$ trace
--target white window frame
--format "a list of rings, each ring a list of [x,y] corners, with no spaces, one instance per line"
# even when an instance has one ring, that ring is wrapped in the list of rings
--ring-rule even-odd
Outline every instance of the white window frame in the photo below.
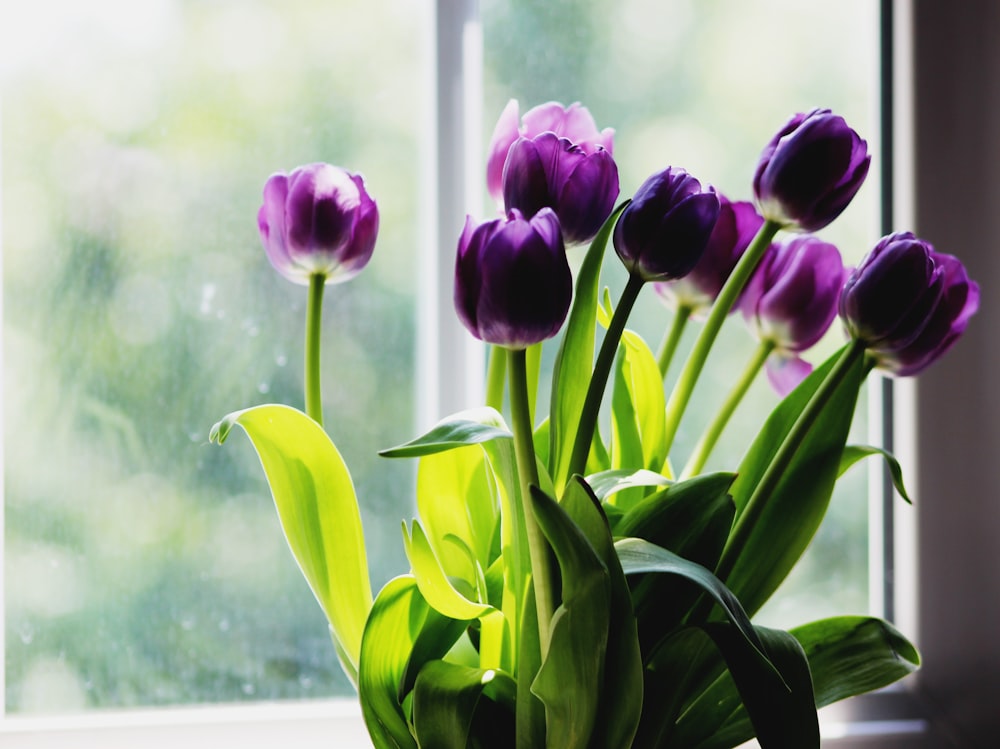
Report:
[[[992,428],[993,394],[991,331],[1000,329],[1000,306],[991,302],[1000,286],[995,237],[1000,236],[1000,142],[997,125],[1000,120],[1000,5],[993,0],[881,0],[893,47],[891,119],[892,165],[887,186],[892,200],[888,228],[911,228],[943,250],[958,253],[984,290],[982,309],[960,344],[921,378],[874,391],[892,393],[894,448],[904,465],[914,506],[889,511],[891,535],[873,545],[879,570],[884,551],[892,574],[889,607],[902,630],[915,639],[923,655],[923,669],[897,687],[826,710],[824,747],[844,749],[963,749],[995,746],[1000,720],[1000,648],[995,641],[1000,618],[1000,570],[994,549],[1000,533],[1000,511],[990,470],[1000,451],[1000,433]],[[477,0],[436,0],[435,17],[426,33],[434,35],[434,121],[426,123],[430,157],[424,172],[425,271],[419,316],[425,354],[418,364],[423,391],[431,394],[421,402],[420,423],[481,400],[482,348],[459,329],[451,309],[452,243],[446,240],[460,229],[466,211],[476,213],[481,194],[480,169],[481,33]],[[370,747],[355,699],[94,713],[63,718],[0,717],[0,744],[9,749],[85,747],[271,747],[276,745]]]

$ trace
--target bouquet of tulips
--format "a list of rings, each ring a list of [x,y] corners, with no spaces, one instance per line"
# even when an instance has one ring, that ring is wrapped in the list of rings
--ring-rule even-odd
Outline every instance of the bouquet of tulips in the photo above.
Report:
[[[621,204],[611,130],[599,131],[585,107],[544,104],[522,116],[513,101],[502,114],[490,146],[486,186],[503,206],[502,216],[479,223],[469,217],[458,241],[454,293],[456,313],[472,335],[490,345],[486,406],[449,416],[418,438],[382,452],[388,458],[417,458],[416,521],[404,526],[403,543],[411,568],[372,595],[358,504],[347,467],[322,427],[318,322],[324,286],[358,274],[374,252],[379,212],[361,177],[325,163],[270,176],[257,220],[264,246],[277,271],[308,288],[305,411],[267,404],[230,414],[211,433],[220,444],[237,424],[248,434],[262,461],[289,545],[330,622],[336,653],[358,691],[364,719],[376,747],[648,748],[725,749],[755,737],[764,749],[819,747],[818,707],[894,682],[918,667],[918,652],[892,625],[871,616],[838,616],[784,631],[755,625],[751,619],[793,568],[823,519],[836,480],[852,464],[874,454],[887,461],[904,498],[898,463],[880,448],[846,444],[859,390],[872,368],[900,376],[917,374],[953,345],[978,307],[979,290],[959,261],[907,232],[883,237],[855,269],[845,270],[836,247],[812,235],[841,214],[867,176],[867,144],[840,117],[824,109],[793,116],[764,149],[752,180],[755,202],[732,201],[675,166],[659,171]],[[672,451],[675,436],[720,328],[738,309],[760,341],[758,352],[683,465]],[[763,368],[783,396],[730,472],[704,473],[705,462],[752,379]],[[634,303],[648,283],[676,310],[658,355],[625,324]],[[561,332],[548,414],[534,414],[540,343]],[[817,342],[838,315],[848,342],[813,371],[799,354]],[[629,274],[616,305],[598,285],[609,242]],[[691,318],[701,322],[696,341],[674,382],[664,380],[684,326]],[[608,391],[611,433],[602,436],[598,416]],[[566,245],[584,254],[573,278]]]

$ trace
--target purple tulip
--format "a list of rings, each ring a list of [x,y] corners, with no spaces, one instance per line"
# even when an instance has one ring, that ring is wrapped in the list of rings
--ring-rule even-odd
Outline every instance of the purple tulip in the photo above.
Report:
[[[753,204],[747,201],[732,202],[723,195],[719,193],[720,205],[719,216],[704,252],[692,271],[682,278],[654,284],[654,290],[672,306],[676,308],[682,306],[694,311],[709,307],[714,301],[741,256],[745,251],[763,223],[763,218],[757,213]]]
[[[357,274],[370,260],[378,233],[379,215],[375,201],[368,194],[362,177],[325,163],[315,163],[294,169],[290,174],[276,173],[267,180],[263,193],[263,203],[258,213],[258,225],[264,247],[271,264],[284,276],[295,283],[308,284],[312,275],[324,275],[328,283],[345,281]]]
[[[630,273],[639,275],[644,281],[664,281],[684,277],[697,265],[708,244],[720,212],[720,198],[712,188],[703,189],[699,181],[682,169],[670,167],[653,175],[642,184],[618,220],[614,230],[613,239],[616,252]]]
[[[793,230],[812,232],[822,228],[839,216],[855,195],[866,177],[870,161],[866,142],[841,118],[824,109],[815,109],[807,113],[795,115],[775,136],[762,152],[753,181],[754,191],[761,215]]]
[[[849,278],[843,289],[839,304],[839,313],[852,337],[865,343],[869,354],[874,357],[878,367],[899,376],[913,375],[922,370],[947,351],[960,337],[979,304],[979,286],[968,277],[963,264],[953,256],[937,252],[931,244],[906,232],[889,235],[880,240]]]
[[[516,209],[529,218],[545,207],[552,208],[558,217],[566,243],[583,243],[593,238],[612,211],[619,192],[618,170],[610,152],[600,147],[592,152],[552,132],[546,132],[532,138],[520,138],[510,147],[503,172],[503,194],[506,211]]]
[[[531,139],[546,132],[550,132],[579,146],[586,154],[592,154],[601,149],[612,155],[614,130],[609,128],[598,131],[594,119],[587,109],[578,103],[565,107],[558,103],[551,102],[534,107],[525,114],[519,126],[519,106],[517,100],[511,99],[501,114],[491,139],[487,164],[487,184],[490,195],[499,203],[503,201],[503,179],[504,167],[510,147],[521,137]]]
[[[572,279],[557,215],[547,207],[528,220],[516,208],[505,217],[476,225],[469,216],[459,241],[456,263],[454,297],[457,314],[475,338],[511,349],[521,349],[551,337],[557,333],[567,315],[572,295]]]
[[[758,339],[773,344],[774,353],[767,363],[767,373],[772,385],[781,395],[788,394],[811,370],[811,366],[796,355],[820,341],[837,314],[838,303],[845,276],[841,255],[835,246],[811,235],[803,235],[781,244],[771,245],[741,296],[739,307],[748,325]]]

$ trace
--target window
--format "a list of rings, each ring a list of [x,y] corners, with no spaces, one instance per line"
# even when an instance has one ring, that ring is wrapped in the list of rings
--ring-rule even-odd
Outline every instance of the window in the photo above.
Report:
[[[419,361],[425,382],[441,382],[455,360],[466,364],[418,405],[406,381],[383,381],[385,426],[334,425],[366,436],[347,455],[364,497],[391,498],[390,484],[409,480],[405,464],[369,468],[375,450],[477,397],[462,375],[481,366],[480,352],[453,323],[448,293],[425,298],[423,288],[449,286],[452,238],[465,212],[482,206],[480,143],[506,99],[580,98],[604,126],[617,126],[624,192],[634,189],[661,156],[726,189],[741,189],[762,142],[793,108],[829,103],[874,141],[875,21],[867,3],[830,6],[826,19],[797,3],[622,2],[614,6],[578,2],[438,2],[436,24],[427,3],[408,0],[369,2],[116,3],[107,0],[6,26],[2,158],[3,204],[6,713],[0,728],[5,746],[150,746],[152,733],[165,744],[271,746],[276,740],[366,746],[353,704],[299,699],[345,693],[318,612],[285,550],[248,446],[209,447],[206,430],[219,415],[253,401],[297,399],[302,293],[267,272],[252,221],[265,171],[321,158],[363,171],[385,214],[379,249],[362,289],[338,289],[327,298],[328,331],[339,339],[326,345],[329,412],[394,367],[366,360],[373,335],[404,372],[434,343],[441,357]],[[1000,14],[988,0],[974,0],[963,15],[936,3],[891,3],[898,50],[897,89],[896,222],[961,255],[986,291],[983,310],[956,351],[922,378],[896,388],[897,443],[917,504],[898,513],[894,553],[901,627],[917,637],[927,665],[910,685],[838,713],[868,721],[829,745],[848,747],[988,747],[1000,692],[993,641],[1000,585],[990,550],[1000,523],[987,470],[997,442],[991,424],[990,355],[993,215],[997,199],[994,91],[1000,90],[989,40]],[[867,199],[830,239],[863,252],[875,233],[875,181],[866,186]],[[365,518],[369,546],[395,550],[405,505],[385,505],[385,530]],[[106,709],[140,705],[133,710],[31,718],[25,705],[63,713],[86,706],[97,689]],[[789,58],[817,57],[847,76],[820,85]],[[119,659],[115,676],[153,664],[127,688],[100,685],[109,652]],[[853,504],[838,532],[864,539],[866,511]],[[666,102],[690,100],[698,128],[685,125]],[[813,31],[801,39],[780,33],[797,16]],[[157,706],[238,701],[249,705],[150,710]],[[785,73],[792,91],[758,104]],[[375,573],[376,584],[403,565],[401,554]],[[422,343],[414,347],[418,276]],[[354,316],[360,296],[371,296],[376,308]],[[738,12],[767,20],[750,32]],[[774,609],[773,616],[800,622],[799,611]],[[438,120],[436,139],[413,124]],[[483,25],[482,71],[477,66],[480,15]],[[440,262],[417,263],[417,245]],[[663,321],[662,311],[650,304],[645,315]],[[432,66],[439,98],[432,112]],[[191,379],[166,376],[183,366]],[[163,593],[181,580],[179,598]],[[671,68],[662,78],[650,59]],[[152,542],[167,536],[170,554]],[[852,573],[865,586],[863,562]],[[819,545],[840,549],[837,535]]]

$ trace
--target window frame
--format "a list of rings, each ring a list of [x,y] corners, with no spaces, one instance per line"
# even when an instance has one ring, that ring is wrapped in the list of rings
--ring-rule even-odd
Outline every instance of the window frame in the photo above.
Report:
[[[825,710],[826,746],[842,749],[909,749],[988,746],[998,722],[995,705],[1000,703],[1000,647],[975,647],[975,642],[992,642],[1000,615],[1000,576],[987,555],[1000,527],[1000,505],[990,507],[989,456],[1000,447],[1000,438],[983,414],[989,406],[990,330],[1000,326],[1000,313],[985,294],[983,307],[962,342],[940,363],[916,380],[874,385],[876,408],[889,418],[894,449],[903,464],[914,506],[902,508],[899,498],[873,508],[874,519],[885,522],[886,533],[873,544],[873,559],[889,574],[885,609],[922,650],[923,667],[899,686]],[[990,162],[1000,163],[1000,143],[995,136],[1000,110],[1000,93],[1000,50],[989,45],[1000,29],[1000,7],[991,0],[967,0],[960,14],[946,0],[881,0],[883,61],[883,143],[890,146],[883,176],[883,230],[908,227],[946,251],[957,251],[985,290],[1000,287],[1000,274],[989,239],[999,235],[1000,178]],[[418,424],[481,400],[482,346],[461,331],[451,311],[450,292],[453,257],[445,240],[478,205],[482,50],[478,0],[437,0],[430,32],[435,39],[433,122],[424,123],[429,151],[423,194],[425,274],[419,320],[426,339],[421,341],[420,384],[432,394],[423,402]],[[117,746],[270,746],[280,741],[306,746],[336,739],[345,748],[369,746],[356,699],[95,713],[61,718],[8,717],[0,719],[0,735],[9,749],[90,745]],[[954,393],[968,394],[968,403],[959,402]]]

